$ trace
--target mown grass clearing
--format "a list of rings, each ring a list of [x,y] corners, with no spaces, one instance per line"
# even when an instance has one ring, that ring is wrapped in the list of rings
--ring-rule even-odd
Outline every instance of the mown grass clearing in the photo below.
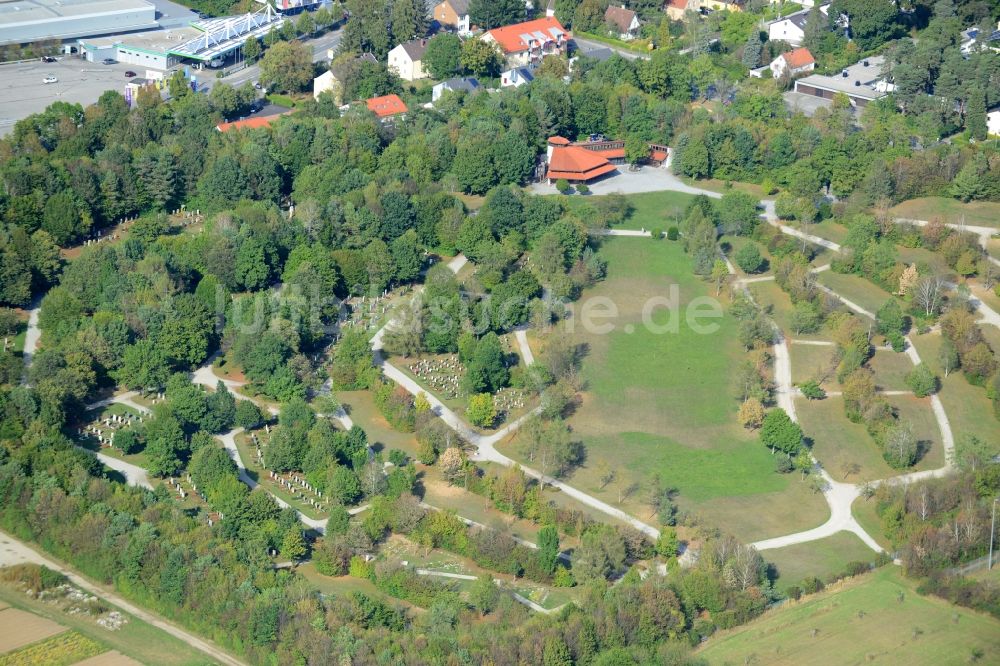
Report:
[[[923,197],[902,202],[890,209],[890,213],[897,217],[913,219],[930,220],[936,217],[940,217],[944,223],[960,224],[964,220],[965,224],[976,226],[983,226],[1000,228],[1000,203],[986,201],[963,203],[955,199],[942,197]]]
[[[818,401],[796,398],[796,411],[805,435],[813,440],[813,453],[835,480],[857,483],[885,478],[907,472],[938,468],[943,465],[943,453],[940,434],[927,398],[921,399],[910,396],[892,396],[886,399],[898,413],[899,422],[910,425],[915,437],[925,449],[917,464],[905,470],[894,469],[885,462],[878,444],[868,433],[864,425],[852,423],[845,416],[842,397],[832,396]]]
[[[918,596],[914,582],[903,579],[897,569],[886,567],[871,574],[848,580],[833,589],[771,611],[748,625],[714,636],[697,654],[713,665],[758,663],[763,664],[807,664],[818,666],[867,663],[900,664],[941,664],[967,663],[975,650],[983,652],[979,663],[996,663],[1000,658],[1000,622],[987,616],[953,606],[940,598]]]
[[[996,439],[1000,423],[993,415],[991,402],[984,388],[969,384],[961,372],[952,372],[946,378],[940,367],[939,354],[943,336],[935,332],[923,335],[912,335],[911,338],[924,363],[930,367],[940,379],[941,387],[938,394],[947,414],[956,442],[960,442],[966,435],[973,435],[984,441],[990,441]]]
[[[833,359],[835,352],[835,347],[831,345],[816,345],[796,344],[794,342],[789,345],[789,352],[791,360],[792,378],[793,384],[800,384],[807,381],[826,379],[820,383],[827,390],[836,390],[835,366]]]
[[[891,298],[890,294],[866,279],[855,275],[839,274],[832,271],[825,271],[816,275],[819,283],[831,289],[840,295],[868,311],[874,313]]]
[[[664,485],[678,488],[680,505],[744,539],[761,538],[816,526],[828,515],[825,503],[791,478],[775,473],[772,455],[736,423],[735,414],[739,404],[731,380],[744,355],[736,336],[736,322],[728,316],[704,321],[719,325],[713,333],[699,335],[684,320],[684,307],[696,297],[714,296],[714,288],[692,274],[690,261],[678,244],[630,238],[610,238],[601,249],[609,262],[608,279],[583,294],[582,303],[595,296],[611,299],[618,316],[600,323],[611,323],[614,329],[606,334],[586,330],[578,321],[569,334],[588,349],[580,371],[587,385],[580,406],[569,421],[576,435],[586,444],[587,461],[567,479],[582,490],[649,521],[648,496],[655,474]],[[681,321],[675,332],[657,334],[642,323],[642,310],[651,297],[668,295],[673,284],[679,295]],[[518,441],[498,447],[506,454],[521,460]],[[651,322],[663,325],[668,312],[662,307],[653,312]],[[605,483],[600,479],[614,473],[614,481]],[[782,525],[770,520],[780,514]]]
[[[627,196],[634,209],[632,213],[621,225],[614,226],[615,229],[643,229],[649,230],[656,228],[665,231],[671,226],[678,224],[678,220],[683,218],[684,212],[695,195],[670,191],[633,194]],[[593,199],[589,197],[571,196],[560,196],[560,200],[572,211],[586,205],[593,205]]]
[[[876,504],[874,499],[867,499],[860,497],[852,504],[852,514],[864,530],[884,548],[888,550],[892,550],[892,545],[889,540],[885,535],[880,517],[876,514]]]
[[[914,365],[906,354],[884,349],[878,349],[868,363],[873,372],[876,385],[880,390],[909,390],[904,377],[914,369]]]
[[[839,532],[823,539],[781,548],[763,551],[762,556],[774,566],[777,575],[776,588],[781,589],[798,584],[807,577],[814,576],[822,580],[843,572],[847,564],[853,562],[869,562],[874,560],[876,553],[866,546],[859,537],[849,532]]]

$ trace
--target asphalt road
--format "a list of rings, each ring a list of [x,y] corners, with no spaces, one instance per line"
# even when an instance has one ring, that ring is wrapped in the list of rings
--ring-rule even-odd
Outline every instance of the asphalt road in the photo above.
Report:
[[[342,30],[338,29],[306,42],[313,47],[313,62],[321,62],[327,60],[327,51],[338,47],[342,37]],[[237,87],[245,83],[259,80],[259,68],[256,64],[247,68],[234,73],[221,79],[208,78],[204,79],[209,88],[219,81]]]

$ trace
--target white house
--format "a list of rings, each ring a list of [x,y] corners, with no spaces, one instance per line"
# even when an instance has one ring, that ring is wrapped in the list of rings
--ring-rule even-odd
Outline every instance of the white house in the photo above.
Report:
[[[1000,138],[1000,109],[987,113],[987,134]]]
[[[432,102],[436,102],[445,92],[452,91],[465,91],[470,94],[481,88],[481,86],[477,79],[470,77],[456,77],[441,82],[433,86],[432,91]]]
[[[800,47],[791,51],[781,54],[771,62],[769,66],[774,78],[778,78],[787,72],[792,76],[815,70],[815,60],[810,51],[804,47]]]
[[[609,32],[613,32],[616,37],[624,41],[629,41],[634,39],[639,36],[641,24],[635,11],[627,9],[625,5],[617,6],[612,5],[607,8],[604,18],[605,24],[608,28]]]
[[[402,80],[411,81],[427,77],[422,66],[422,58],[427,46],[427,38],[420,38],[399,44],[388,52],[388,68],[396,73]]]
[[[522,67],[520,68],[513,68],[501,73],[501,87],[514,87],[516,88],[529,83],[535,78],[528,68]]]
[[[804,40],[804,30],[807,20],[807,12],[798,12],[798,13],[773,21],[768,26],[768,37],[770,41],[775,41],[779,40],[784,41],[791,45],[796,46],[801,45]]]

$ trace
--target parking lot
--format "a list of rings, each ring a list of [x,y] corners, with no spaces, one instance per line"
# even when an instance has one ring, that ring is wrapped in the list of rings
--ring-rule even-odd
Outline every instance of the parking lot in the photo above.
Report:
[[[90,63],[76,56],[65,56],[55,63],[30,62],[0,66],[0,136],[9,134],[17,120],[41,111],[55,101],[64,101],[85,106],[95,103],[103,92],[110,89],[124,93],[126,81],[125,71],[135,71],[138,76],[143,76],[145,71],[134,65]],[[49,74],[58,78],[58,82],[51,84],[43,84],[43,80]]]

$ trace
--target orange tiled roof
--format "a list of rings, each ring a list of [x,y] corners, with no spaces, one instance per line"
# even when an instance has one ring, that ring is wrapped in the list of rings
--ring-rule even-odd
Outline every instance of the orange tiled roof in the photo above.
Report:
[[[687,9],[688,4],[688,0],[667,0],[666,6],[681,10],[683,11]]]
[[[571,36],[555,17],[546,17],[494,29],[487,32],[506,54],[527,51],[532,45],[525,39],[540,40],[538,33],[547,41],[557,41],[557,37],[561,34],[567,40]]]
[[[801,47],[785,53],[781,55],[785,61],[786,65],[792,69],[795,69],[815,63],[815,59],[807,48]]]
[[[554,146],[549,162],[548,179],[555,179],[564,178],[568,180],[589,180],[613,171],[617,168],[598,152],[575,146]]]
[[[555,146],[563,146],[571,144],[570,140],[560,136],[553,136],[548,139],[548,144]]]
[[[384,118],[408,112],[408,108],[398,95],[394,94],[378,97],[366,100],[367,108],[372,111],[380,118]]]
[[[242,120],[220,123],[217,127],[217,131],[226,132],[232,129],[249,129],[266,127],[285,114],[277,114],[268,116],[247,118]]]

